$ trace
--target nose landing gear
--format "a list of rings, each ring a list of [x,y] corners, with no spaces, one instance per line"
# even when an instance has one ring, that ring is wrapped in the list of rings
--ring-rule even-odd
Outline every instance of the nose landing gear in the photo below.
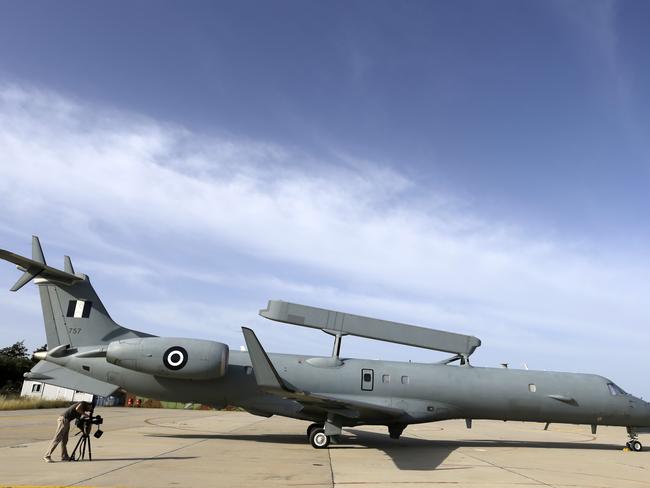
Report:
[[[626,442],[626,446],[631,450],[635,452],[639,452],[643,450],[642,444],[637,440],[633,441]]]
[[[641,443],[638,439],[638,434],[632,428],[628,427],[627,430],[630,440],[626,443],[626,447],[635,452],[640,452],[644,449]]]

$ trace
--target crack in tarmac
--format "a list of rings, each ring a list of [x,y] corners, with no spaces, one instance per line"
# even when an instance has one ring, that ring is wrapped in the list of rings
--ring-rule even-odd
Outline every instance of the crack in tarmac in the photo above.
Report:
[[[334,488],[336,483],[335,482],[335,478],[333,466],[333,463],[330,449],[328,449],[328,455],[329,463],[331,478],[331,487]]]

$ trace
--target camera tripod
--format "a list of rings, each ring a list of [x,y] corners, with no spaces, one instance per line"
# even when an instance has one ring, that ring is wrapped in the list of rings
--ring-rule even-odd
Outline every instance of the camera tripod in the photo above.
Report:
[[[70,461],[84,460],[86,453],[86,447],[88,454],[88,460],[92,461],[91,443],[90,434],[90,429],[84,429],[75,434],[81,436],[78,440],[70,456]],[[79,458],[76,458],[77,451],[79,448]]]

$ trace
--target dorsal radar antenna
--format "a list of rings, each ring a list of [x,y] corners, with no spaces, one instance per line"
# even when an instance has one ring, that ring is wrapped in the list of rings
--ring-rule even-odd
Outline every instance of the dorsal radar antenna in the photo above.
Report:
[[[277,300],[270,300],[266,308],[259,311],[261,316],[272,320],[289,324],[319,329],[335,337],[332,358],[339,358],[342,336],[350,335],[455,354],[454,359],[459,359],[462,364],[469,365],[469,357],[481,344],[480,339],[472,336],[372,318]]]

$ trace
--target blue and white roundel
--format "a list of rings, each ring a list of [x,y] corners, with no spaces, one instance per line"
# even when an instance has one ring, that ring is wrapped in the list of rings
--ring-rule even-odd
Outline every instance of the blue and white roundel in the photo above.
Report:
[[[166,350],[163,356],[163,362],[165,366],[169,369],[174,371],[182,369],[188,361],[188,354],[186,350],[182,347],[178,346],[173,346]]]

